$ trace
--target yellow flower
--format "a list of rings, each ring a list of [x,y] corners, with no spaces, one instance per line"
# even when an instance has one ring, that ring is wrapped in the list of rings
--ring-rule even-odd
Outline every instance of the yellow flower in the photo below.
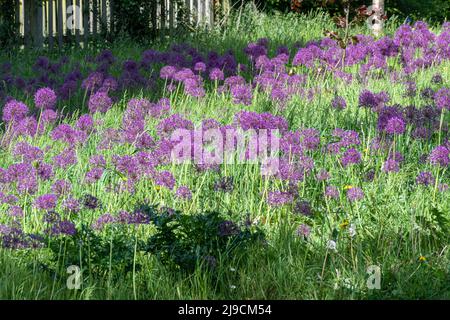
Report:
[[[352,189],[354,187],[350,185],[345,185],[344,188],[344,190]]]
[[[161,190],[161,186],[157,185],[154,186],[156,187],[154,187],[156,191],[157,191]]]
[[[345,229],[349,226],[349,222],[346,218],[339,226],[341,230]]]
[[[419,258],[419,261],[422,262],[426,262],[426,257],[421,255]]]

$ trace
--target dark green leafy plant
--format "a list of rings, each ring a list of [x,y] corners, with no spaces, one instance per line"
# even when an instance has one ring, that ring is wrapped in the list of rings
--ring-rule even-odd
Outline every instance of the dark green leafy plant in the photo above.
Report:
[[[189,272],[194,270],[196,266],[201,265],[208,267],[214,267],[219,256],[222,260],[229,258],[238,250],[242,253],[245,250],[252,244],[264,241],[264,234],[260,229],[250,223],[245,223],[239,224],[227,219],[221,214],[216,211],[200,213],[189,215],[169,209],[167,209],[152,217],[154,223],[156,227],[156,233],[149,240],[147,246],[147,251],[156,255],[163,264],[175,269]]]
[[[135,258],[135,247],[142,248],[143,242],[138,240],[130,234],[129,226],[123,225],[115,225],[108,226],[104,233],[99,233],[85,225],[81,226],[73,236],[61,236],[56,238],[51,237],[46,240],[52,253],[50,261],[47,263],[46,268],[64,276],[67,268],[72,265],[76,265],[90,275],[95,275],[99,276],[104,275],[111,271],[115,274],[126,273],[132,271]],[[134,265],[135,269],[139,269],[139,265]]]
[[[16,33],[17,29],[17,25],[15,21],[15,0],[1,0],[0,3],[0,47],[4,48],[13,43],[18,35]]]

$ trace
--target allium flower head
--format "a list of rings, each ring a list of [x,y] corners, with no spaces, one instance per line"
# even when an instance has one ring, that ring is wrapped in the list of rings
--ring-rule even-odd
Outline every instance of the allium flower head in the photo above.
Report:
[[[45,194],[36,198],[34,204],[36,208],[44,210],[51,210],[55,208],[58,199],[57,195],[53,194]]]
[[[233,99],[233,103],[236,104],[251,105],[252,101],[252,90],[250,86],[248,85],[236,85],[231,88],[231,92]]]
[[[325,190],[325,196],[329,198],[338,199],[340,195],[338,188],[334,186],[327,186]]]
[[[438,109],[446,109],[450,110],[450,89],[448,88],[441,88],[440,90],[435,93],[434,98],[435,103]]]
[[[383,171],[386,172],[398,172],[399,170],[399,165],[398,161],[392,159],[388,159],[383,165]]]
[[[155,183],[160,186],[163,186],[169,189],[173,189],[175,184],[175,179],[172,174],[168,171],[162,171],[157,174],[155,178]]]
[[[88,105],[89,109],[91,113],[99,112],[104,113],[108,111],[111,107],[113,103],[112,99],[104,92],[98,92],[96,93],[90,97]]]
[[[351,148],[347,150],[346,150],[343,155],[341,159],[342,164],[345,168],[346,167],[352,164],[357,164],[361,162],[361,154],[356,149],[352,148]]]
[[[420,185],[429,186],[427,185],[432,185],[435,183],[435,179],[432,174],[432,173],[425,171],[424,172],[420,172],[418,176],[416,178],[416,183]]]
[[[300,200],[295,203],[293,211],[295,213],[307,216],[309,216],[313,213],[312,212],[311,206],[309,202],[304,200]]]
[[[302,224],[297,228],[296,232],[297,236],[305,238],[308,238],[310,235],[311,231],[311,227],[305,224]]]
[[[450,161],[449,154],[450,156],[450,150],[445,146],[441,145],[433,149],[428,158],[431,164],[435,165],[439,165],[443,167],[447,167],[449,165]]]
[[[104,170],[105,169],[97,167],[88,171],[85,176],[85,182],[89,184],[95,183],[97,181],[102,177]]]
[[[57,99],[57,97],[54,91],[50,88],[46,87],[47,88],[42,88],[36,91],[35,95],[34,96],[34,101],[37,108],[42,109],[54,109],[56,105]]]
[[[352,202],[360,200],[364,198],[364,193],[360,188],[356,187],[353,187],[347,190],[347,196],[348,200]]]
[[[219,236],[224,237],[231,236],[239,234],[240,231],[238,226],[232,221],[224,221],[219,225],[219,229],[218,232]]]
[[[209,76],[210,80],[214,81],[223,80],[224,80],[224,74],[222,70],[218,68],[214,68],[210,70]]]
[[[27,106],[22,102],[12,99],[7,102],[3,108],[3,113],[2,120],[6,122],[18,122],[24,119],[25,119],[26,116],[29,110]]]
[[[71,192],[72,186],[70,182],[62,179],[55,181],[51,188],[52,192],[58,196],[62,196],[67,194]]]
[[[68,199],[64,200],[62,205],[65,210],[70,213],[78,213],[80,210],[80,204],[78,200],[74,198],[66,198]]]
[[[80,116],[76,123],[76,127],[80,130],[86,132],[88,132],[92,131],[94,125],[94,121],[92,117],[90,115],[86,114]]]
[[[115,217],[108,213],[101,215],[93,225],[92,227],[93,229],[101,231],[106,225],[114,223],[116,221]]]
[[[385,131],[390,134],[400,134],[404,133],[405,129],[405,123],[403,119],[396,117],[392,117],[394,118],[389,119],[386,126]]]
[[[42,123],[46,124],[50,123],[54,123],[58,118],[58,113],[51,109],[46,109],[41,112],[40,119]]]
[[[347,105],[347,104],[344,98],[339,96],[337,96],[332,100],[331,104],[334,109],[345,109]]]
[[[270,191],[268,194],[267,202],[270,206],[274,206],[275,207],[284,205],[292,202],[294,198],[294,197],[291,192],[274,191]]]
[[[83,197],[82,202],[83,204],[87,209],[94,210],[98,209],[102,207],[102,205],[99,199],[92,195],[88,194],[87,194]]]
[[[186,186],[181,186],[177,189],[176,194],[176,195],[178,198],[185,199],[190,199],[192,198],[192,194],[190,189]]]

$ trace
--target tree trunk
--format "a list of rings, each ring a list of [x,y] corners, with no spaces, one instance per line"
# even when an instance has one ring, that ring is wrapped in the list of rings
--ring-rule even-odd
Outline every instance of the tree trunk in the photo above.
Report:
[[[372,5],[372,10],[374,11],[374,15],[372,17],[372,30],[375,36],[379,36],[383,31],[383,26],[384,6],[384,0],[373,0]]]

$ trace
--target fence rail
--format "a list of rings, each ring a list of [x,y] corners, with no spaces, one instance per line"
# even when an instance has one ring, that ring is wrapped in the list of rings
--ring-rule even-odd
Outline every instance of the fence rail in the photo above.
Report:
[[[119,0],[15,0],[15,23],[24,45],[38,47],[48,46],[50,48],[63,45],[69,38],[77,44],[84,46],[89,43],[89,39],[110,35],[118,28],[114,24],[114,2]],[[191,24],[210,26],[214,25],[214,4],[216,0],[148,0],[146,7],[142,7],[140,12],[148,18],[148,28],[163,37],[176,31],[180,23],[179,19],[183,19]]]

